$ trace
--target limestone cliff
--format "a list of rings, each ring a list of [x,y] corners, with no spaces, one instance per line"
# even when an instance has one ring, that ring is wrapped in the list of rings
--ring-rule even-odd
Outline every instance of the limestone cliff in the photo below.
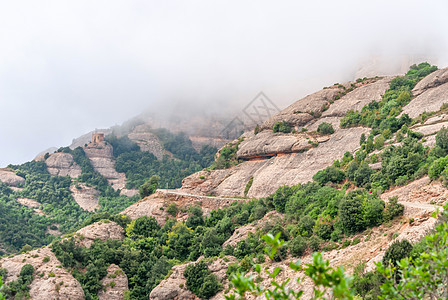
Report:
[[[49,156],[45,161],[49,173],[54,176],[69,176],[73,178],[76,178],[81,175],[81,167],[75,163],[72,155],[68,153],[58,152],[49,155]]]

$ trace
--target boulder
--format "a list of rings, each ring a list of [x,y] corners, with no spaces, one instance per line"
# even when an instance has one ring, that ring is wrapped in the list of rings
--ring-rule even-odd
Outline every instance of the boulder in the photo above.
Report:
[[[25,179],[24,178],[17,175],[16,174],[14,170],[7,168],[1,168],[0,171],[0,181],[8,185],[15,187],[17,187],[17,186],[25,183]]]
[[[75,185],[70,186],[70,190],[74,199],[82,209],[89,211],[93,211],[99,207],[99,198],[100,192],[93,187],[88,186],[83,183],[78,183]]]

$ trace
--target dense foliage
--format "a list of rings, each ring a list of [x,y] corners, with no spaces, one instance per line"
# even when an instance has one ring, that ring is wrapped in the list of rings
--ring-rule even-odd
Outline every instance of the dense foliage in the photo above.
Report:
[[[174,134],[164,129],[158,129],[155,132],[160,139],[165,149],[175,157],[171,158],[166,154],[162,160],[158,160],[152,153],[140,151],[140,148],[126,137],[117,138],[113,136],[108,136],[106,140],[114,146],[114,154],[116,157],[116,171],[125,173],[127,178],[127,188],[137,188],[144,184],[151,176],[156,175],[160,177],[160,187],[165,188],[180,188],[182,179],[209,166],[213,161],[217,149],[207,145],[203,146],[198,153],[193,147],[191,141],[184,133]]]
[[[34,278],[34,267],[29,264],[25,264],[21,269],[20,273],[17,279],[8,283],[3,290],[3,292],[8,299],[29,299],[29,286]],[[1,293],[0,296],[1,299]]]
[[[208,299],[215,295],[222,287],[216,276],[209,269],[206,263],[202,260],[197,263],[188,265],[185,270],[183,275],[185,276],[186,280],[186,284],[187,288],[191,291],[197,296],[202,299]]]

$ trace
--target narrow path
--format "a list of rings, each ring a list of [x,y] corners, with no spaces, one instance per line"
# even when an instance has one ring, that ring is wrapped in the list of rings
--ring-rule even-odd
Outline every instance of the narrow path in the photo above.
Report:
[[[233,197],[217,196],[212,196],[198,195],[185,193],[181,192],[176,189],[157,189],[156,192],[161,194],[187,197],[202,198],[202,199],[206,198],[211,199],[222,199],[233,200],[237,201],[248,200],[248,198],[242,198],[244,197],[238,198]]]

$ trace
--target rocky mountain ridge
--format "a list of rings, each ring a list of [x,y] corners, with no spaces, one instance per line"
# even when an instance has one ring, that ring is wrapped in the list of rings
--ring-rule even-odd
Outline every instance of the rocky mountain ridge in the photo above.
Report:
[[[206,215],[212,210],[225,207],[236,201],[247,201],[242,197],[255,198],[266,197],[282,186],[309,182],[316,172],[330,166],[334,161],[343,157],[346,152],[353,154],[360,148],[359,142],[362,134],[368,135],[370,128],[362,127],[341,128],[338,123],[349,110],[360,110],[372,100],[379,101],[388,87],[392,77],[368,80],[350,90],[352,84],[337,85],[303,98],[264,123],[259,133],[245,132],[236,152],[239,163],[227,169],[203,170],[184,179],[182,189],[175,191],[163,190],[132,205],[121,213],[135,219],[144,216],[154,217],[162,226],[169,216],[166,208],[173,203],[183,209],[196,204],[201,206]],[[404,186],[391,188],[380,196],[386,203],[390,197],[396,196],[405,207],[404,216],[387,225],[382,225],[372,228],[368,234],[357,234],[353,239],[359,238],[360,242],[346,247],[328,251],[323,255],[333,265],[344,265],[350,272],[361,261],[366,262],[367,268],[373,269],[374,263],[381,260],[385,251],[394,241],[404,239],[415,243],[434,226],[436,219],[429,215],[444,203],[448,195],[448,189],[438,181],[432,181],[427,175]],[[439,111],[444,103],[448,103],[448,68],[431,73],[414,87],[413,92],[416,96],[402,111],[416,117],[424,113]],[[30,288],[30,295],[34,300],[40,297],[81,299],[85,296],[78,282],[61,267],[56,275],[64,279],[65,286],[45,275],[40,279],[35,279]],[[194,295],[187,290],[183,273],[187,264],[174,266],[172,273],[151,292],[150,299],[195,299]],[[8,282],[17,277],[24,260],[35,267],[37,273],[49,273],[48,265],[44,270],[39,258],[43,255],[50,257],[51,269],[60,263],[48,247],[13,257],[0,259],[0,267],[8,269]],[[84,246],[89,247],[94,240],[124,239],[124,230],[114,222],[99,222],[77,231]],[[424,135],[426,145],[435,146],[435,135],[442,127],[448,127],[448,116],[440,113],[412,126],[413,130]],[[98,295],[101,299],[124,299],[124,292],[129,284],[126,275],[121,274],[118,266],[110,265],[107,274],[120,273],[120,283],[112,287],[108,275],[102,281],[104,288]],[[89,159],[97,159],[96,170],[106,169],[110,167],[110,151],[106,149],[87,149]],[[211,262],[208,268],[227,284],[225,271],[234,258],[230,257],[227,261],[221,259]],[[234,245],[259,226],[255,223],[237,228],[234,235],[224,244]],[[273,133],[272,128],[276,122],[289,122],[296,131],[291,133]],[[0,177],[12,185],[21,183],[10,170],[0,170]],[[315,131],[323,121],[333,124],[334,134],[319,134]],[[265,266],[271,269],[277,266],[283,266],[296,259],[289,256],[285,262],[266,262]],[[57,173],[64,172],[71,159],[66,156]],[[286,271],[281,273],[281,279],[295,278],[297,274]],[[258,221],[260,226],[274,218],[269,214],[263,219]],[[53,167],[63,156],[59,155],[49,161]],[[175,217],[179,220],[185,220],[186,212],[179,212]],[[106,178],[113,180],[118,176],[103,171]],[[211,299],[225,299],[223,290]],[[311,257],[309,252],[302,259],[305,263],[310,261]],[[310,296],[311,288],[305,284],[305,295]],[[261,278],[263,284],[269,284],[269,278]],[[289,287],[298,288],[292,279]]]

